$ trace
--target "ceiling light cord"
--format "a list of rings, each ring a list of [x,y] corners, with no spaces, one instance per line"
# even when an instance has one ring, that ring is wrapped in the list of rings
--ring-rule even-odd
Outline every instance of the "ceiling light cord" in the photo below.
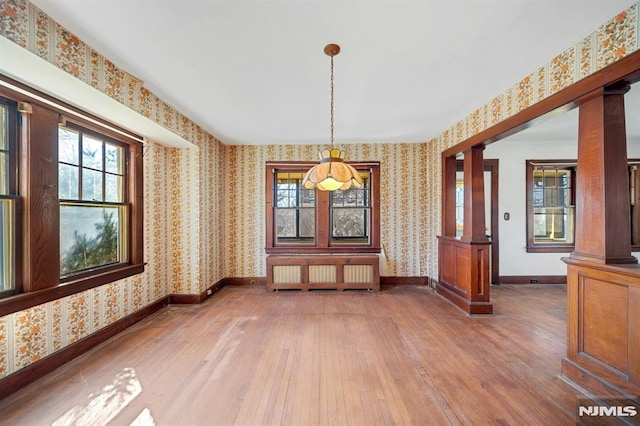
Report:
[[[332,149],[334,145],[334,71],[333,73],[334,65],[334,60],[332,55],[331,58],[331,62],[330,85],[330,132],[331,138],[330,138]]]

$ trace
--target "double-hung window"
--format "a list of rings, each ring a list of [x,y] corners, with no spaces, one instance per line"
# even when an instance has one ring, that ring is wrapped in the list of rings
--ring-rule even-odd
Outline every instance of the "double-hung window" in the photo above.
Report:
[[[290,162],[267,163],[266,191],[267,205],[266,215],[267,221],[267,253],[321,253],[380,252],[379,222],[379,162],[349,162],[359,172],[364,184],[358,188],[353,186],[347,190],[323,191],[316,189],[305,189],[302,185],[302,180],[307,170],[312,167],[314,163]]]
[[[526,160],[527,217],[527,252],[570,252],[574,250],[576,196],[575,185],[580,173],[576,160]],[[636,189],[640,180],[640,175],[637,171],[638,160],[628,160],[629,178],[630,205],[631,243],[634,250],[640,249],[640,210],[637,205],[640,199]]]
[[[143,272],[143,184],[142,147],[140,137],[10,79],[0,76],[2,83],[0,87],[0,316],[41,304]]]
[[[128,261],[126,238],[128,207],[125,200],[124,147],[121,143],[104,136],[79,127],[67,125],[59,127],[58,135],[59,169],[60,229],[61,278],[93,269],[121,263]]]
[[[527,248],[529,252],[543,251],[568,252],[573,251],[574,239],[575,195],[576,163],[569,161],[542,161],[527,161],[527,208],[528,212],[527,235]]]
[[[302,185],[303,173],[294,171],[282,171],[277,173],[274,190],[274,212],[276,245],[290,243],[311,245],[315,244],[315,190],[305,189]]]
[[[8,295],[14,293],[18,289],[16,281],[16,207],[17,200],[16,191],[16,162],[17,140],[17,107],[16,103],[6,99],[0,98],[0,295]]]
[[[370,225],[371,221],[371,197],[369,173],[364,172],[360,172],[363,184],[360,188],[353,186],[346,190],[337,190],[330,193],[330,197],[331,242],[333,244],[368,244],[371,233]]]

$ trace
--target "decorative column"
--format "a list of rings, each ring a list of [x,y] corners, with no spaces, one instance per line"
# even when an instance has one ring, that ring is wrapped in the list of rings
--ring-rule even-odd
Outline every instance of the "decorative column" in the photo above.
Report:
[[[464,221],[463,234],[460,239],[455,238],[455,212],[451,220],[451,210],[455,210],[455,204],[451,207],[451,198],[455,199],[455,157],[443,158],[443,236],[439,236],[439,278],[437,288],[437,293],[448,299],[469,314],[492,314],[493,308],[490,302],[490,290],[489,269],[491,244],[486,236],[485,225],[483,145],[477,145],[464,152]]]
[[[599,397],[625,398],[638,401],[640,394],[640,280],[640,271],[636,258],[631,255],[631,238],[629,181],[627,161],[624,96],[630,87],[603,88],[578,100],[579,109],[578,158],[576,192],[576,238],[575,251],[567,258],[563,259],[567,265],[567,311],[568,341],[567,356],[563,361],[562,371],[565,376]]]

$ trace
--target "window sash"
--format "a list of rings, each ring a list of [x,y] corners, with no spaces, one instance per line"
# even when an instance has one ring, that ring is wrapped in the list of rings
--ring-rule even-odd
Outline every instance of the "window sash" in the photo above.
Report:
[[[129,209],[128,205],[119,203],[60,202],[60,260],[61,278],[65,278],[85,272],[128,262],[127,236]],[[71,209],[75,210],[71,216],[62,212],[65,210],[70,211]],[[79,226],[83,228],[83,233],[78,232]],[[101,218],[94,213],[102,213],[103,217]],[[92,222],[85,223],[88,216]],[[107,215],[108,210],[112,211]]]

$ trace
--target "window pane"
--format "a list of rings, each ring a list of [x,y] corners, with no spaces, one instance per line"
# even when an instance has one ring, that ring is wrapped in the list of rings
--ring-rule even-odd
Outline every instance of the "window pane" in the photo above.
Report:
[[[9,157],[8,152],[4,151],[0,151],[0,194],[4,195],[8,195],[10,193],[9,188],[8,178],[9,168]]]
[[[368,242],[368,219],[369,209],[363,208],[334,208],[332,211],[332,235],[334,239],[349,238],[363,239],[366,242]]]
[[[300,220],[299,227],[300,237],[313,239],[315,235],[315,209],[304,208],[300,210]]]
[[[90,201],[103,201],[102,186],[102,179],[103,175],[102,172],[86,169],[83,168],[82,175],[82,199]]]
[[[533,205],[536,206],[543,206],[544,204],[543,189],[541,188],[534,188],[533,191]]]
[[[573,226],[574,221],[573,212],[573,207],[555,208],[544,207],[534,209],[534,243],[573,243],[573,237],[574,233]]]
[[[297,205],[296,200],[296,189],[294,185],[287,183],[278,183],[276,190],[276,207],[294,207]]]
[[[92,169],[103,170],[102,152],[103,146],[103,142],[85,135],[83,135],[82,146],[82,155],[83,167],[94,168]]]
[[[309,189],[302,189],[301,192],[301,206],[304,207],[314,207],[315,205],[315,189],[307,190]]]
[[[547,206],[558,206],[557,190],[553,188],[549,188],[544,190],[544,205]]]
[[[533,174],[534,178],[534,182],[533,180],[534,187],[538,188],[542,188],[544,186],[543,181],[543,171],[541,170],[534,170]]]
[[[123,178],[117,175],[105,174],[105,201],[110,202],[123,202],[122,191],[123,183]]]
[[[281,243],[290,244],[296,243],[313,244],[315,235],[315,209],[311,208],[302,208],[298,209],[294,208],[292,209],[275,209],[275,225],[276,243]]]
[[[8,153],[9,147],[9,111],[7,107],[0,105],[0,194],[6,195],[9,194],[8,174],[9,172],[9,157]]]
[[[7,150],[8,148],[8,109],[4,106],[0,104],[0,150]]]
[[[72,164],[79,165],[79,133],[63,127],[60,127],[58,131],[58,149],[59,161]]]
[[[297,236],[296,223],[296,209],[276,209],[275,220],[275,227],[276,235],[278,239],[284,237],[294,238]]]
[[[5,199],[1,199],[0,202],[0,286],[0,292],[9,291],[15,289],[14,274],[14,231],[13,227],[14,221],[14,217],[13,200]]]
[[[119,174],[123,174],[122,148],[109,144],[105,144],[105,171],[110,173]]]
[[[59,164],[59,199],[70,199],[77,200],[79,195],[79,167],[65,164]]]
[[[123,261],[121,253],[123,244],[121,233],[125,208],[116,206],[94,206],[60,205],[60,237],[61,259],[61,275],[63,276],[80,271]]]

